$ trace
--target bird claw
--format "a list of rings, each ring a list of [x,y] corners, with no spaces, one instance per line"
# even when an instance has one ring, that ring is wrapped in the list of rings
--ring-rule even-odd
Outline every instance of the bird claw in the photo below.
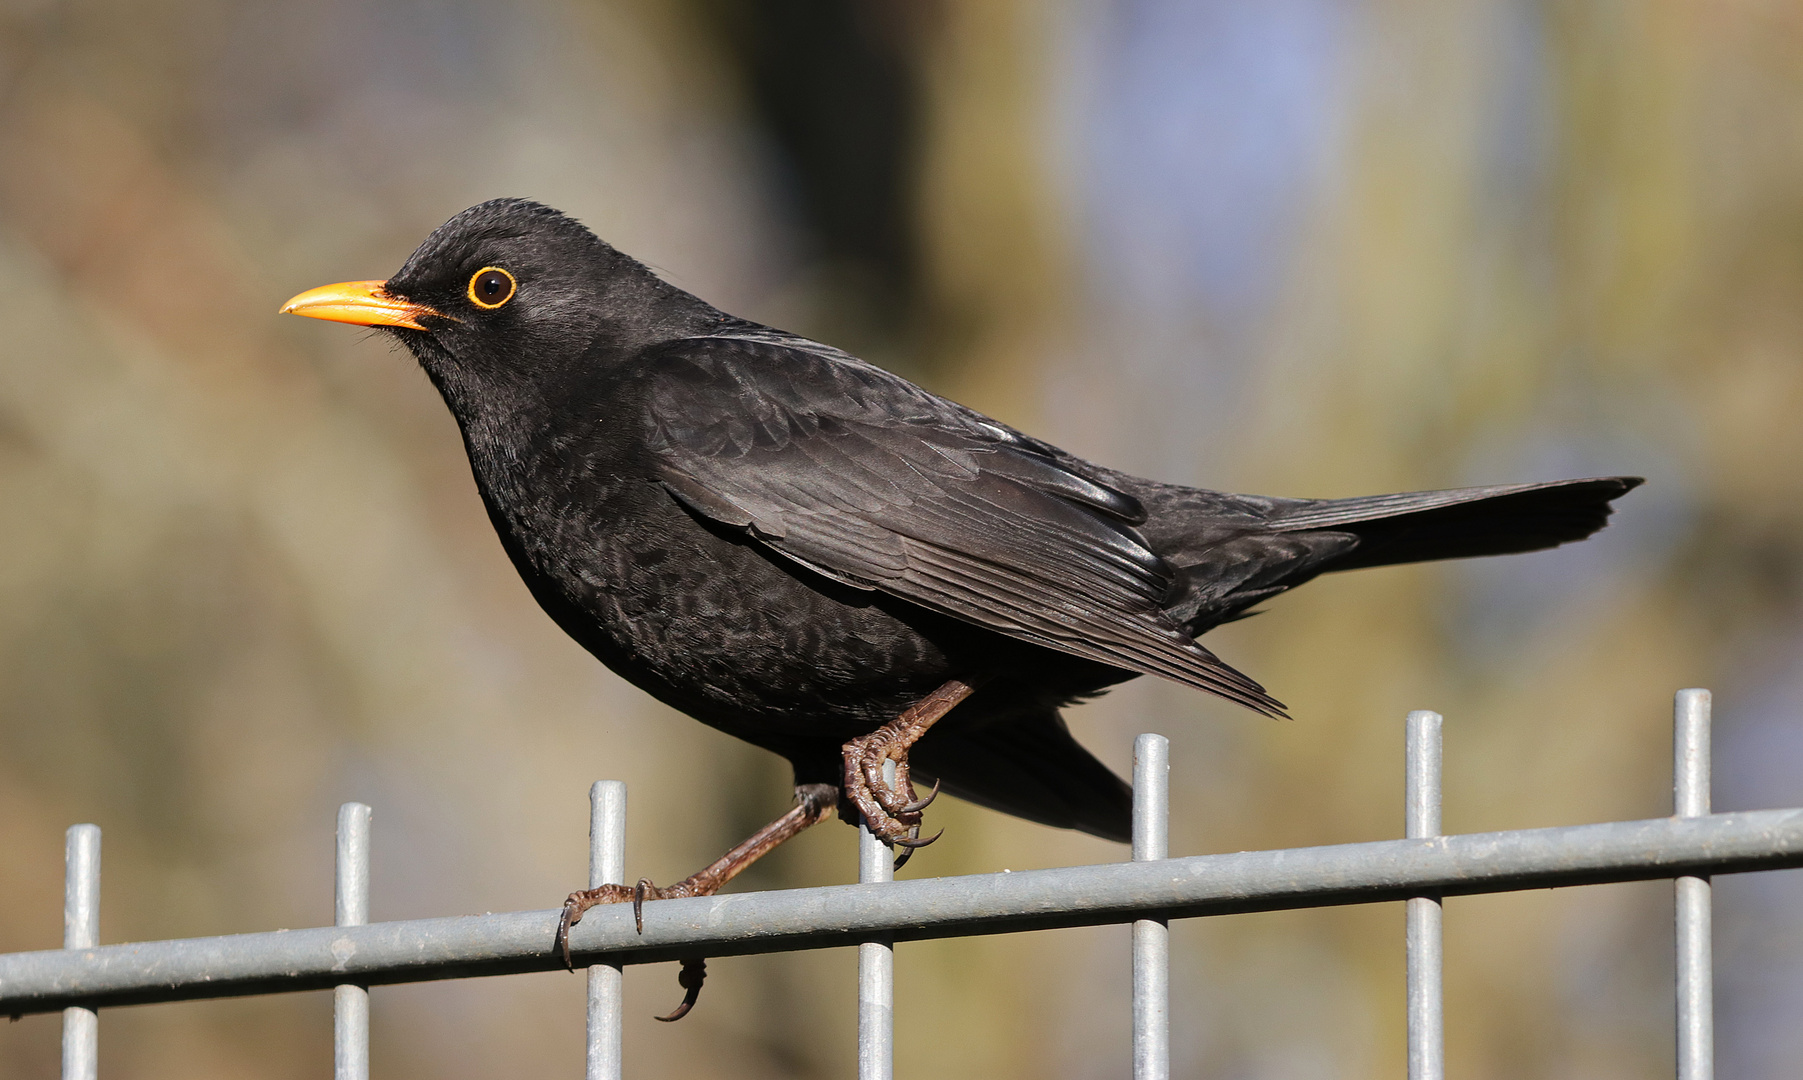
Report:
[[[972,693],[983,680],[952,679],[877,730],[846,742],[843,747],[843,793],[854,804],[872,835],[886,844],[904,849],[894,862],[896,869],[906,863],[910,851],[934,842],[942,832],[927,840],[918,840],[923,810],[934,801],[942,788],[938,779],[924,799],[916,794],[910,779],[909,750],[943,715]],[[883,776],[885,763],[894,763],[892,776]]]
[[[882,743],[880,733],[847,746],[847,792],[872,834],[883,843],[903,849],[894,862],[895,870],[904,865],[914,850],[935,842],[943,832],[925,840],[918,839],[922,811],[936,799],[942,787],[937,779],[932,789],[925,797],[917,797],[908,778],[906,758],[894,759],[890,748]],[[897,760],[896,776],[891,780],[882,777],[880,770],[884,760]]]
[[[918,801],[909,778],[906,757],[890,758],[880,744],[873,752],[867,751],[860,765],[869,794],[887,814],[901,820],[918,811],[909,809]],[[891,760],[897,762],[893,780],[882,775],[882,765]]]
[[[554,940],[554,950],[560,953],[567,968],[574,970],[569,941],[570,931],[590,908],[604,904],[622,902],[633,898],[633,893],[623,885],[610,884],[571,893],[564,903]]]
[[[643,907],[648,891],[654,889],[649,879],[641,878],[635,885],[633,896],[633,907],[636,932],[641,935],[643,934]]]
[[[893,812],[899,815],[908,814],[918,814],[934,802],[940,792],[941,782],[936,778],[932,790],[924,797],[908,803]]]
[[[889,841],[892,845],[901,847],[910,851],[928,846],[935,842],[943,836],[944,832],[943,828],[931,837],[924,839],[920,839],[916,837],[902,836]]]
[[[631,887],[621,884],[607,884],[570,894],[559,917],[553,951],[561,954],[567,968],[575,970],[569,942],[570,929],[579,921],[586,910],[599,904],[632,902],[636,932],[644,934],[643,912],[645,901],[712,895],[740,870],[788,838],[828,817],[839,799],[837,790],[830,784],[797,785],[795,804],[785,813],[708,867],[667,887],[656,887],[648,878],[641,878]],[[678,1009],[659,1019],[669,1022],[682,1018],[694,1005],[705,977],[705,962],[700,959],[685,960],[679,982],[688,992]]]
[[[681,1003],[669,1014],[653,1017],[660,1022],[674,1022],[686,1016],[696,1003],[706,976],[706,962],[704,958],[682,959],[678,978],[679,986],[685,990],[685,995]]]
[[[572,906],[577,900],[573,893],[563,907],[554,939],[554,951],[560,952],[567,969],[573,972],[574,968],[568,940],[570,930],[580,918],[580,909],[573,910]]]
[[[905,866],[917,851],[945,835],[945,829],[941,829],[931,837],[920,840],[917,829],[894,843],[903,850],[889,866],[891,874]]]
[[[567,969],[575,971],[569,941],[570,931],[581,919],[584,913],[591,908],[605,904],[631,902],[633,906],[635,926],[638,933],[643,935],[643,908],[646,901],[690,894],[679,885],[666,889],[659,889],[648,879],[642,878],[633,886],[608,884],[570,894],[564,904],[554,939],[554,951],[560,953]]]

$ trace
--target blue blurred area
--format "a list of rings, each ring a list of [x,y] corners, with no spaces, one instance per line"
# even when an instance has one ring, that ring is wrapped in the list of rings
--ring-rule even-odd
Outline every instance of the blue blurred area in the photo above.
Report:
[[[1085,363],[1106,370],[1119,414],[1140,419],[1126,465],[1199,482],[1195,454],[1216,451],[1237,427],[1272,307],[1300,261],[1295,247],[1316,207],[1344,124],[1348,13],[1345,5],[1321,0],[1280,0],[1267,4],[1136,0],[1087,10],[1067,36],[1074,87],[1070,115],[1080,276],[1094,329],[1085,342]]]
[[[1098,299],[1142,318],[1199,322],[1231,340],[1258,325],[1294,263],[1292,248],[1324,178],[1343,125],[1350,12],[1337,0],[1278,0],[1254,5],[1221,0],[1126,0],[1093,17],[1082,46],[1095,85],[1083,117],[1083,275]]]

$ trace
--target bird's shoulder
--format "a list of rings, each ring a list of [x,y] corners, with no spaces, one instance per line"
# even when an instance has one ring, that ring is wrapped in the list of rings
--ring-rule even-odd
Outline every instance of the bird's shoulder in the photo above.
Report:
[[[669,341],[651,350],[643,366],[649,375],[649,413],[659,432],[675,445],[712,446],[718,439],[740,446],[747,430],[739,421],[754,418],[777,426],[765,435],[807,436],[816,432],[819,420],[911,428],[918,432],[933,431],[981,443],[1034,442],[1008,427],[934,394],[901,377],[831,346],[759,326]]]

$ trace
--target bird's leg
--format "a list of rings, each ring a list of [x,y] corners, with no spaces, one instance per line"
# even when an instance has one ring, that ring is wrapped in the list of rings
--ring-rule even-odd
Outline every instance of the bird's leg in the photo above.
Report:
[[[845,791],[860,812],[872,833],[885,843],[912,849],[932,842],[937,836],[923,842],[916,838],[922,811],[937,794],[938,786],[924,799],[918,798],[909,779],[908,751],[937,721],[976,690],[977,680],[950,680],[873,733],[852,740],[843,747]],[[883,777],[883,763],[895,762],[894,780]]]
[[[643,879],[635,886],[611,884],[572,893],[566,900],[556,942],[568,962],[568,929],[578,923],[583,913],[597,905],[632,901],[635,905],[635,920],[642,933],[642,904],[646,900],[712,895],[753,862],[788,839],[830,815],[837,805],[837,789],[831,784],[809,784],[796,786],[793,807],[699,872],[668,886],[658,887]]]
[[[602,904],[632,902],[638,931],[643,932],[643,903],[647,900],[711,895],[756,860],[786,840],[831,815],[837,805],[838,791],[832,784],[797,785],[792,808],[701,871],[671,885],[658,888],[642,878],[635,886],[612,884],[573,893],[566,899],[553,946],[561,952],[566,965],[573,967],[569,945],[569,931],[588,909]],[[667,1020],[680,1018],[693,1004],[705,975],[705,964],[685,960],[681,983],[686,992],[684,1004]]]

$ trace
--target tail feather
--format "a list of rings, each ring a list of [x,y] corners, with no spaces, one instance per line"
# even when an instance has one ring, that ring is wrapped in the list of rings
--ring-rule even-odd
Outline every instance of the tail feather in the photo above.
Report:
[[[1325,529],[1357,536],[1358,545],[1320,568],[1333,571],[1423,561],[1518,553],[1544,549],[1586,538],[1603,528],[1611,512],[1611,501],[1643,482],[1639,477],[1613,477],[1312,502],[1275,517],[1270,526],[1284,532]]]
[[[1611,501],[1641,483],[1638,478],[1617,477],[1327,500],[1278,499],[1163,490],[1164,530],[1176,533],[1161,552],[1180,570],[1180,585],[1166,610],[1190,634],[1199,634],[1325,572],[1423,561],[1530,552],[1589,537],[1607,523]]]
[[[1018,717],[971,728],[940,726],[919,742],[910,753],[910,767],[917,778],[940,781],[945,791],[984,806],[1055,827],[1072,828],[1110,840],[1129,841],[1131,824],[1131,791],[1129,786],[1076,741],[1056,711]]]
[[[1193,635],[1243,614],[1253,605],[1324,572],[1401,563],[1533,551],[1589,537],[1607,523],[1611,501],[1643,482],[1637,477],[1616,477],[1328,500],[1275,499],[1229,495],[1140,482],[1157,527],[1179,534],[1163,553],[1179,569],[1181,586],[1167,613]],[[1124,842],[1130,838],[1131,789],[1077,742],[1054,710],[968,727],[942,724],[915,746],[910,758],[916,778],[940,781],[945,790],[973,802],[1034,821]]]

